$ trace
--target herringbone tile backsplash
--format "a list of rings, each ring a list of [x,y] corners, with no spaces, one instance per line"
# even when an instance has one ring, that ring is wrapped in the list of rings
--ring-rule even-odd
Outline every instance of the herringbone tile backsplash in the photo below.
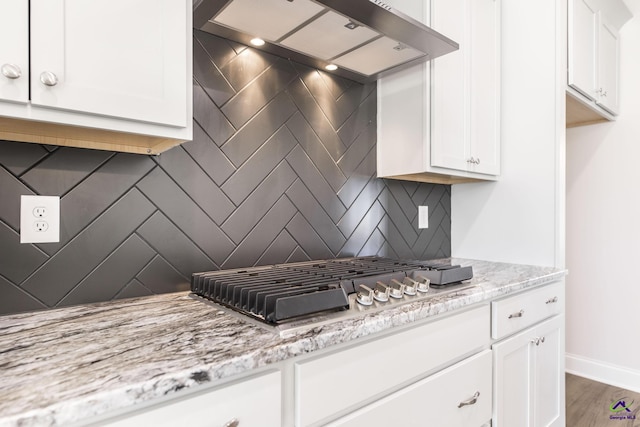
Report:
[[[0,314],[183,290],[187,290],[191,272],[293,261],[376,254],[404,258],[425,259],[450,255],[450,187],[376,179],[376,85],[360,85],[201,32],[194,32],[194,140],[156,157],[0,141]],[[20,194],[61,195],[61,243],[31,245],[19,243]],[[417,205],[429,205],[429,229],[417,230]]]

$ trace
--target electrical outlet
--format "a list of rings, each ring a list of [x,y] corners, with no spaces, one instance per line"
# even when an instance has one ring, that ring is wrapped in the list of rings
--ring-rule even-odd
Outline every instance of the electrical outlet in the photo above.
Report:
[[[33,209],[33,213],[34,217],[39,218],[44,218],[47,214],[47,210],[45,206],[38,206]]]
[[[21,201],[20,224],[20,243],[51,243],[60,241],[59,233],[60,227],[60,198],[57,196],[39,196],[21,195]]]
[[[427,229],[428,227],[428,206],[419,206],[418,209],[418,228],[421,229]]]

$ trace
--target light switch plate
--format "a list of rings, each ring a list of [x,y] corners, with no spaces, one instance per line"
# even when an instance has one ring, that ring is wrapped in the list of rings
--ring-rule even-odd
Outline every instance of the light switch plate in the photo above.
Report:
[[[51,243],[60,241],[60,200],[59,196],[41,196],[21,195],[21,201],[20,224],[20,243]]]
[[[419,206],[418,209],[418,228],[421,229],[427,229],[428,227],[428,206]]]

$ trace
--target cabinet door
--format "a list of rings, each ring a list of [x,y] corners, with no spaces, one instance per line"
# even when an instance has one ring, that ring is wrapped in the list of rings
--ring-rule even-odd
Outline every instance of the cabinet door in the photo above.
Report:
[[[2,11],[0,15],[0,68],[0,99],[24,103],[28,102],[29,88],[29,0],[4,0],[2,4]]]
[[[465,70],[469,70],[471,57],[469,51],[470,47],[467,42],[470,28],[470,0],[431,0],[432,26],[435,30],[458,42],[460,46],[459,50],[435,59],[431,61],[432,84],[431,89],[431,166],[441,167],[465,171],[469,168],[469,160],[471,156],[469,143],[470,125],[469,93],[470,89],[469,73]]]
[[[470,32],[470,115],[470,152],[475,161],[470,163],[470,170],[474,172],[495,175],[500,175],[500,71],[501,67],[500,54],[500,0],[475,0],[470,2],[472,18]]]
[[[569,0],[568,39],[568,84],[592,100],[596,100],[596,8],[592,6],[590,0]]]
[[[614,114],[619,113],[619,92],[618,88],[619,68],[619,35],[617,31],[604,20],[601,13],[598,13],[598,97],[596,100],[597,104]]]
[[[187,65],[188,49],[187,14],[191,12],[191,2],[187,0],[31,0],[31,99],[33,105],[84,112],[184,127],[187,123],[185,106],[188,92]],[[48,85],[43,83],[44,73],[50,73]]]
[[[562,357],[561,349],[563,316],[559,316],[544,322],[535,328],[535,334],[540,340],[539,344],[534,347],[533,380],[533,422],[533,426],[560,427],[564,424],[560,406],[564,395],[561,378],[564,374],[561,370],[560,356]]]
[[[431,166],[495,175],[500,173],[499,103],[500,95],[500,0],[432,0],[432,27],[460,43],[460,50],[432,60],[432,77]]]
[[[494,410],[493,427],[509,427],[513,426],[524,427],[530,426],[531,415],[530,411],[532,399],[531,392],[531,379],[532,353],[531,349],[533,336],[532,330],[530,329],[503,341],[493,346],[494,362],[494,395],[493,404]]]

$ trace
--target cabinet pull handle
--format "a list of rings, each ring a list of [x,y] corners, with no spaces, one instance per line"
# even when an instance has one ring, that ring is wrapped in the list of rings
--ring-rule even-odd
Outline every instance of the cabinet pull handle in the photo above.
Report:
[[[524,313],[524,311],[522,308],[519,312],[510,314],[508,317],[509,319],[522,317]]]
[[[239,425],[239,421],[237,418],[233,418],[222,426],[223,427],[238,427]]]
[[[462,407],[475,404],[477,402],[479,395],[480,397],[480,392],[477,391],[470,399],[463,401],[459,403],[458,408],[462,408]]]
[[[12,79],[18,79],[22,74],[21,70],[19,66],[14,64],[7,63],[2,65],[1,70],[2,74],[7,78]]]
[[[556,296],[554,296],[554,297],[546,301],[546,304],[550,304],[555,303],[558,301],[558,297]]]
[[[540,344],[545,342],[545,338],[544,336],[542,337],[536,337],[536,338],[529,341],[537,346],[541,345]]]
[[[56,75],[52,72],[48,71],[46,71],[40,74],[40,81],[45,85],[50,87],[54,86],[58,83],[58,79]]]
[[[472,157],[466,161],[469,163],[473,164],[478,165],[480,164],[480,160],[479,158],[477,159],[473,157]]]

